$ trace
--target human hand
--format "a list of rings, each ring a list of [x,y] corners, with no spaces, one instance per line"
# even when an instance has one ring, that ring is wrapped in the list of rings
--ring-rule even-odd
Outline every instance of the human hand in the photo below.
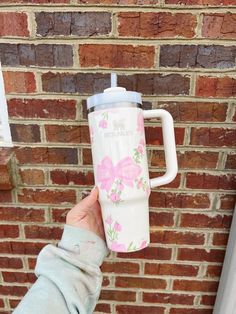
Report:
[[[96,187],[92,189],[89,195],[82,200],[74,207],[68,212],[66,219],[66,224],[76,227],[84,228],[95,233],[105,241],[105,237],[103,224],[100,205],[98,201],[98,188]]]

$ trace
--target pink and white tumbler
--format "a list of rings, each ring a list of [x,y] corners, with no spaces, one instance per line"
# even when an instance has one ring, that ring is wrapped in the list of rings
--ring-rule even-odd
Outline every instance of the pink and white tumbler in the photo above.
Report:
[[[92,150],[93,163],[95,182],[99,189],[99,200],[102,210],[102,214],[107,244],[112,251],[121,252],[128,252],[140,250],[148,246],[150,241],[149,224],[149,207],[148,202],[151,188],[166,184],[174,180],[178,170],[176,152],[173,120],[171,115],[166,111],[161,109],[153,110],[142,110],[142,101],[140,93],[129,91],[122,87],[116,87],[116,74],[111,73],[111,87],[106,89],[102,93],[91,96],[87,99],[88,118]],[[160,118],[162,122],[162,128],[166,166],[166,172],[163,176],[149,180],[149,175],[146,148],[144,125],[144,119],[149,119],[151,118]]]

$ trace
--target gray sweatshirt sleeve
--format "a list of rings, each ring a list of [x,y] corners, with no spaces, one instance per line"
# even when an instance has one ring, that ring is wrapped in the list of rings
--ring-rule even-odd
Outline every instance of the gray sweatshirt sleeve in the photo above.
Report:
[[[89,314],[93,312],[100,294],[102,279],[102,274],[100,268],[104,258],[108,254],[108,250],[104,241],[94,233],[81,228],[65,225],[62,238],[57,247],[53,245],[48,245],[44,247],[38,255],[35,273],[38,278],[31,288],[14,311],[13,314],[79,314]]]

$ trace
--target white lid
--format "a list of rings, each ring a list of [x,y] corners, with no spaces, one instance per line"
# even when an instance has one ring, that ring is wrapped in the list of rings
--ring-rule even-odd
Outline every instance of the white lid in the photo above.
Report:
[[[141,93],[130,91],[126,91],[126,89],[122,87],[116,87],[117,77],[116,73],[112,73],[111,76],[111,87],[106,89],[105,89],[103,93],[96,94],[87,98],[87,108],[88,110],[93,107],[105,104],[108,104],[120,102],[126,102],[137,103],[142,104]]]

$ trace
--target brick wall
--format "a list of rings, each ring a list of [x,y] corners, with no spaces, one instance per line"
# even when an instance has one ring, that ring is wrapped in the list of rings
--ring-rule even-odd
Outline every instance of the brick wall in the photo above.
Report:
[[[211,314],[225,251],[234,203],[234,191],[233,170],[235,163],[233,147],[236,138],[233,123],[236,119],[235,109],[236,83],[235,68],[236,46],[236,0],[135,0],[121,1],[103,0],[1,0],[0,19],[0,48],[4,74],[12,134],[15,145],[15,152],[18,168],[18,188],[0,192],[0,216],[1,220],[0,239],[0,313],[10,313],[35,279],[33,271],[37,254],[46,243],[55,243],[60,237],[67,210],[81,199],[82,191],[93,186],[93,178],[85,101],[88,96],[109,86],[109,74],[114,68],[118,75],[118,85],[143,93],[144,108],[165,108],[174,116],[179,166],[179,173],[175,181],[166,186],[153,190],[150,198],[151,246],[135,253],[111,255],[103,265],[104,279],[100,300],[95,311],[102,313],[183,314]],[[164,172],[164,161],[162,139],[159,122],[153,120],[146,123],[146,132],[151,177]]]

